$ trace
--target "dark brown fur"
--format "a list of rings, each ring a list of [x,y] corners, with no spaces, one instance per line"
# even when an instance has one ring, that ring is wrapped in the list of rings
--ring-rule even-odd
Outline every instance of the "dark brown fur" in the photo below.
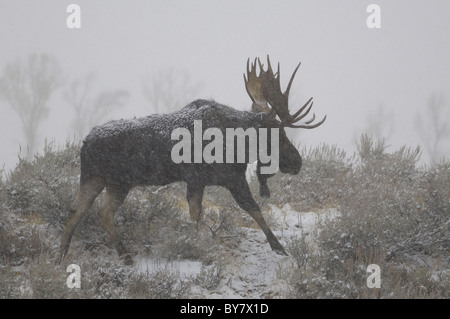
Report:
[[[156,115],[137,119],[112,121],[93,129],[83,142],[81,150],[81,168],[80,187],[70,212],[61,243],[61,257],[65,256],[69,248],[72,235],[77,225],[101,191],[106,187],[106,194],[100,210],[99,216],[118,252],[128,263],[132,261],[114,228],[114,214],[123,202],[131,188],[140,185],[164,185],[178,181],[187,182],[187,197],[191,219],[198,222],[201,217],[203,192],[207,185],[218,185],[227,188],[240,207],[249,213],[257,222],[265,234],[272,249],[280,254],[287,254],[266,223],[257,204],[254,200],[245,177],[247,163],[176,164],[171,161],[171,149],[178,141],[171,141],[171,133],[175,128],[182,127],[188,128],[192,133],[194,120],[202,120],[203,128],[216,127],[221,129],[242,127],[267,128],[276,127],[280,128],[279,155],[279,169],[285,173],[297,174],[301,166],[301,158],[296,148],[292,145],[277,121],[270,118],[267,114],[239,111],[213,101],[197,100],[178,111],[170,114]],[[261,194],[268,196],[267,177],[259,173],[260,164],[258,164],[258,177],[261,183]]]

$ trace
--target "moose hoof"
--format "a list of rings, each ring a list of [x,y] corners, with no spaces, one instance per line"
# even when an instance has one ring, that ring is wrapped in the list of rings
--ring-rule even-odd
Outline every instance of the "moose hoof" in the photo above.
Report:
[[[270,198],[270,191],[268,187],[266,188],[261,187],[260,190],[260,196],[266,198]]]
[[[289,256],[288,255],[287,253],[281,244],[280,243],[276,243],[276,244],[271,245],[272,250],[279,255]]]
[[[280,248],[282,249],[275,249],[274,251],[279,255],[288,256],[287,252],[285,251],[283,247]]]

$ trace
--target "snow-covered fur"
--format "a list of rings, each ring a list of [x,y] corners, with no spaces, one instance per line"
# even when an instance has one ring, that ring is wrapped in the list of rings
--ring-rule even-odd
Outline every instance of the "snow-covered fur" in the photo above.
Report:
[[[180,110],[169,114],[156,115],[135,119],[111,121],[103,125],[95,127],[84,140],[81,150],[81,169],[80,188],[71,209],[61,244],[61,257],[65,256],[68,250],[73,232],[80,220],[87,212],[96,197],[106,188],[106,193],[98,216],[107,230],[119,254],[128,264],[133,262],[115,230],[114,223],[114,214],[123,202],[132,187],[140,185],[164,185],[178,181],[187,182],[187,197],[191,219],[197,222],[201,219],[203,193],[206,185],[218,185],[227,188],[241,208],[248,212],[260,226],[273,250],[282,254],[287,254],[265,221],[257,204],[253,198],[245,175],[247,163],[183,163],[175,164],[171,157],[172,149],[179,141],[171,139],[172,133],[176,128],[186,128],[194,136],[194,120],[202,120],[202,132],[208,128],[218,128],[225,137],[226,128],[255,128],[258,133],[258,128],[279,128],[279,168],[282,173],[298,174],[301,166],[301,158],[297,150],[290,142],[280,124],[267,113],[259,113],[240,111],[213,101],[197,100]],[[259,164],[256,172],[261,185],[260,193],[266,197],[270,194],[267,185],[268,175],[261,175]],[[203,147],[209,142],[202,139]],[[266,147],[270,153],[270,141]],[[226,155],[226,143],[222,143]]]
[[[277,127],[277,121],[270,121],[264,113],[259,113],[240,111],[213,101],[201,100],[196,100],[178,111],[168,114],[158,114],[140,118],[110,121],[105,124],[95,127],[88,136],[84,139],[81,151],[81,183],[94,176],[102,177],[109,184],[131,187],[139,185],[163,185],[178,181],[198,183],[205,185],[220,185],[225,186],[229,181],[233,181],[235,174],[244,174],[247,164],[233,163],[193,164],[185,163],[175,164],[171,159],[171,150],[178,140],[171,140],[171,134],[174,129],[181,127],[189,129],[193,137],[193,126],[194,120],[202,120],[203,130],[213,127],[221,129],[225,137],[225,128],[246,128]],[[297,166],[296,170],[300,170],[301,160],[295,148],[291,147],[290,153],[284,154],[280,151],[280,167],[286,162],[291,166]],[[267,177],[261,176],[258,164],[257,174],[261,183],[266,185]],[[281,148],[289,146],[290,142],[286,139],[285,143],[280,143]],[[209,141],[203,141],[204,146]]]

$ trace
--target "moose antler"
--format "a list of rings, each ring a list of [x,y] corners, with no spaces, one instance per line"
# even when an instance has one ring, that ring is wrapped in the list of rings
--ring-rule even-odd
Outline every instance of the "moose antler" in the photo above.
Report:
[[[326,116],[319,122],[311,124],[315,119],[315,115],[309,120],[297,125],[293,124],[303,119],[310,111],[313,104],[312,97],[293,115],[289,114],[288,102],[290,89],[294,78],[301,63],[298,64],[291,77],[285,92],[281,92],[280,77],[280,66],[278,62],[277,72],[274,75],[269,57],[267,56],[268,69],[265,71],[259,58],[255,59],[250,68],[248,59],[247,64],[247,78],[244,73],[244,78],[246,89],[253,103],[252,110],[259,112],[263,111],[277,114],[281,121],[282,126],[286,127],[311,129],[319,126],[324,123]],[[256,62],[258,62],[260,72],[259,76],[256,75]],[[269,107],[269,103],[272,108]]]
[[[244,73],[244,80],[247,92],[250,97],[252,101],[252,110],[255,112],[264,112],[269,113],[271,110],[268,104],[266,99],[263,94],[263,77],[258,77],[256,74],[256,63],[257,59],[255,57],[255,61],[251,65],[251,70],[250,67],[249,58],[247,61],[247,78]]]

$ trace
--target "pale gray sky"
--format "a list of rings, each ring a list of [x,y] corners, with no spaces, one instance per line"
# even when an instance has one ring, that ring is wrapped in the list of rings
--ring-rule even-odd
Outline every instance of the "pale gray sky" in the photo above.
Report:
[[[249,109],[250,102],[244,87],[242,74],[248,57],[264,57],[269,53],[273,62],[281,62],[282,85],[286,85],[290,75],[298,62],[303,61],[291,91],[299,106],[311,96],[315,99],[314,109],[318,117],[328,114],[326,123],[319,128],[301,132],[296,140],[307,145],[316,145],[322,142],[333,144],[352,150],[355,137],[364,130],[369,115],[381,105],[395,118],[395,125],[390,142],[392,151],[404,144],[415,146],[421,142],[415,129],[415,117],[418,112],[426,112],[428,100],[433,93],[442,94],[450,105],[450,0],[398,0],[394,1],[330,0],[302,1],[298,0],[244,1],[238,0],[218,1],[204,0],[178,1],[120,0],[72,1],[52,0],[39,1],[23,0],[0,0],[0,71],[18,56],[23,58],[32,53],[48,53],[56,56],[69,81],[95,71],[97,89],[126,89],[132,94],[126,106],[111,114],[110,118],[141,116],[153,113],[142,93],[142,81],[147,75],[169,67],[186,70],[194,81],[202,82],[203,86],[200,97],[213,99],[240,109]],[[19,145],[25,143],[20,127],[20,120],[5,100],[0,99],[0,163],[11,169],[16,160]],[[41,141],[46,137],[63,143],[70,135],[71,110],[63,98],[64,87],[56,91],[50,102],[50,114],[40,132]],[[71,2],[81,6],[81,29],[67,29],[66,24],[66,8]],[[367,15],[366,8],[371,2],[381,6],[381,29],[369,29],[366,24]]]

